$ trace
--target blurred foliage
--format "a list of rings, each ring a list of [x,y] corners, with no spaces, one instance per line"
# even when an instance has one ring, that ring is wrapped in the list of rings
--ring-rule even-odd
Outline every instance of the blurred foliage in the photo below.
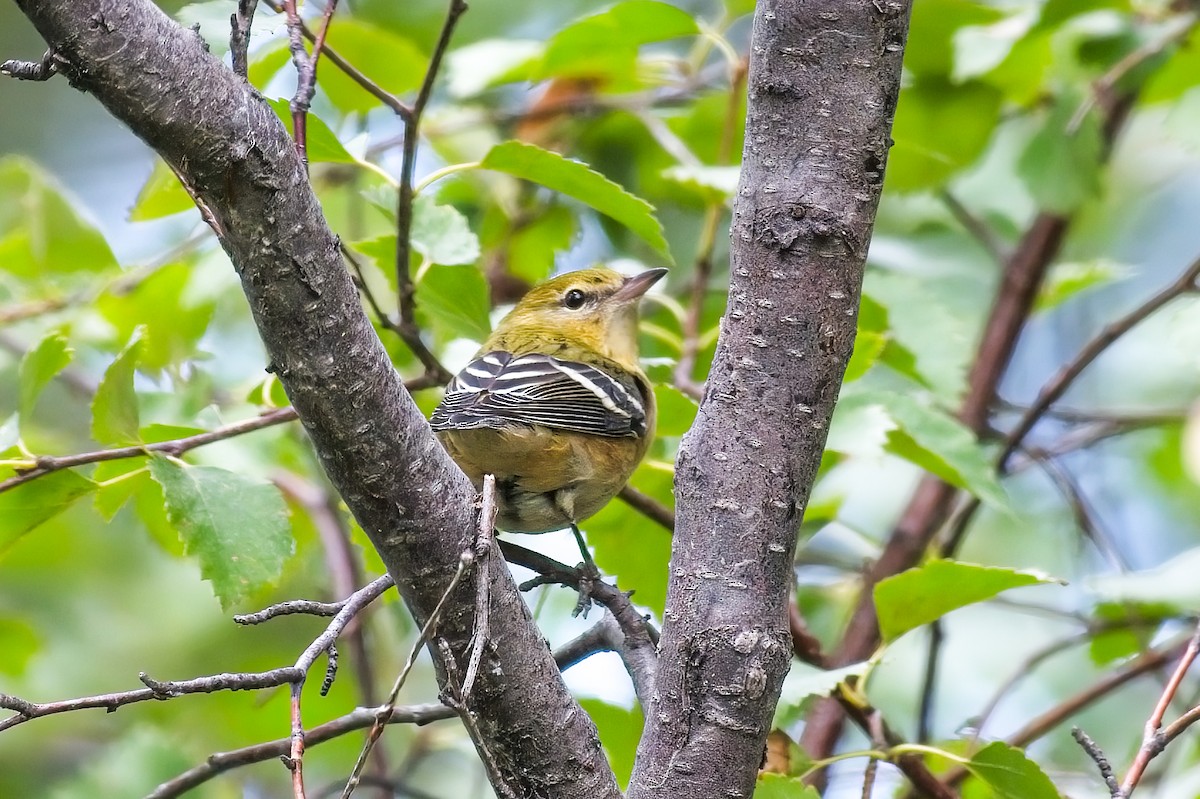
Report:
[[[1103,793],[1093,765],[1059,726],[1027,754],[997,741],[970,749],[975,713],[1043,647],[1084,632],[1083,643],[1037,664],[982,720],[982,743],[1001,738],[1149,645],[1176,637],[1200,610],[1193,572],[1200,548],[1200,439],[1186,411],[1200,393],[1200,324],[1194,297],[1181,298],[1106,352],[1065,399],[1073,414],[1050,415],[1028,442],[1044,449],[1083,439],[1053,460],[1079,486],[1077,495],[1036,465],[999,479],[994,445],[980,441],[954,417],[1005,257],[1039,211],[1068,217],[1070,229],[1001,391],[1019,407],[1095,333],[1172,279],[1200,250],[1200,32],[1186,3],[1153,0],[916,0],[884,192],[871,252],[857,346],[813,500],[800,530],[797,601],[814,633],[831,648],[856,598],[860,563],[877,555],[921,474],[931,473],[983,500],[957,563],[936,561],[878,587],[888,656],[830,674],[795,670],[777,716],[794,733],[812,699],[851,675],[898,732],[915,735],[926,624],[948,613],[931,740],[972,774],[965,796],[1030,797]],[[452,42],[423,124],[410,259],[420,326],[449,369],[460,367],[523,288],[555,272],[606,260],[627,271],[670,264],[670,279],[644,303],[642,351],[660,404],[657,439],[631,485],[670,508],[674,457],[697,408],[676,373],[693,313],[698,331],[694,380],[712,363],[728,268],[727,231],[746,112],[740,63],[748,49],[750,1],[609,4],[473,3]],[[57,471],[0,493],[0,691],[38,702],[136,688],[140,670],[162,680],[291,664],[324,623],[307,617],[237,629],[227,615],[295,597],[336,598],[382,568],[327,484],[297,424],[270,425],[181,453],[143,454]],[[266,365],[233,270],[166,165],[112,159],[123,186],[90,185],[71,154],[106,123],[90,100],[60,91],[53,85],[0,83],[0,107],[31,107],[51,95],[50,115],[2,115],[6,141],[26,142],[0,159],[0,482],[46,458],[185,438],[254,417],[287,404]],[[287,691],[211,695],[37,719],[0,734],[0,796],[137,796],[215,752],[283,737],[288,731]],[[331,226],[361,262],[363,285],[385,311],[395,308],[395,191],[401,164],[399,120],[326,58],[307,125],[313,183]],[[409,102],[421,81],[445,10],[444,3],[362,0],[339,8],[327,42],[364,75]],[[661,620],[671,536],[619,500],[584,525],[599,566]],[[379,699],[412,641],[412,624],[394,599],[368,614],[362,651],[344,644],[342,669],[328,698],[306,691],[305,723],[312,726]],[[490,796],[465,734],[449,724],[389,730],[382,746],[391,777],[432,797]],[[618,662],[596,657],[566,675],[594,718],[620,780],[628,780],[642,719]],[[1129,760],[1158,689],[1137,682],[1076,718],[1121,765]],[[295,78],[282,19],[259,7],[248,74],[288,126]],[[270,761],[218,777],[192,796],[289,796],[284,769]],[[309,750],[304,767],[312,786],[344,779],[362,738],[353,734]],[[228,59],[228,1],[170,6]],[[553,644],[578,633],[567,592],[539,589],[538,616]],[[1184,796],[1200,767],[1194,747],[1177,747],[1159,782],[1160,796]],[[761,797],[815,797],[789,775],[764,776]],[[426,662],[406,687],[400,701],[429,701],[437,687]],[[417,378],[421,366],[390,331],[380,334],[403,375]],[[862,768],[836,772],[827,796],[859,796]],[[570,537],[551,535],[521,541],[571,560]],[[68,106],[94,115],[75,125],[50,125]],[[714,266],[707,285],[692,293],[698,263]],[[1132,98],[1129,119],[1111,119],[1121,96]],[[439,399],[433,389],[416,397],[427,412]],[[997,427],[1017,419],[1004,404]]]

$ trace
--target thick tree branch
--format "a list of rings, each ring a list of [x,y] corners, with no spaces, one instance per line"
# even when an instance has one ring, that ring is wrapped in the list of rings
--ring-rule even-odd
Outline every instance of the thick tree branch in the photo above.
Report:
[[[237,270],[270,359],[270,369],[278,374],[331,480],[379,552],[419,624],[426,622],[474,537],[475,515],[470,484],[435,440],[418,408],[407,393],[361,308],[359,296],[341,262],[337,240],[325,223],[292,142],[266,102],[239,77],[206,52],[198,37],[178,26],[147,0],[18,0],[17,4],[66,63],[62,70],[75,86],[92,94],[184,176],[221,225],[224,246]],[[489,613],[493,629],[504,630],[504,646],[488,648],[468,705],[506,781],[530,795],[553,797],[617,797],[617,785],[600,749],[593,724],[573,701],[510,575],[493,550]],[[438,636],[447,640],[456,658],[467,658],[474,624],[474,586],[471,579],[459,587],[439,624]],[[444,680],[446,666],[435,651],[435,661]]]
[[[749,795],[792,649],[787,614],[796,531],[817,470],[840,383],[853,346],[864,261],[880,193],[909,14],[909,3],[763,0],[755,12],[748,90],[748,116],[742,173],[733,218],[729,304],[706,390],[694,427],[684,439],[678,459],[676,525],[657,683],[629,792],[631,799],[665,795],[682,799]]]

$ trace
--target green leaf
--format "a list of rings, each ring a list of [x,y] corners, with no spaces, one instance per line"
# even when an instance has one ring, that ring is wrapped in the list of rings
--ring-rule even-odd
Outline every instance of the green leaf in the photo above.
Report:
[[[167,514],[183,540],[186,553],[199,559],[202,577],[212,582],[213,590],[224,609],[241,601],[260,588],[279,579],[285,560],[293,553],[294,545],[285,504],[277,488],[269,483],[253,480],[218,468],[188,465],[157,454],[150,457],[150,473],[163,492]]]
[[[661,224],[655,219],[653,206],[582,163],[532,145],[516,141],[510,141],[492,147],[481,163],[482,167],[512,175],[533,182],[577,199],[625,226],[669,260],[670,255]]]
[[[996,741],[983,748],[972,757],[966,768],[975,776],[989,785],[997,799],[1060,799],[1060,795],[1052,782],[1041,769],[1020,750],[1001,741]]]
[[[414,201],[411,234],[412,247],[433,264],[455,265],[472,263],[480,257],[480,245],[465,216],[451,206],[436,204],[429,196],[421,195]]]
[[[56,276],[82,272],[99,272],[117,267],[117,261],[101,233],[74,206],[54,180],[39,167],[22,157],[6,156],[0,160],[0,270],[31,280],[45,280]]]
[[[601,76],[618,79],[632,77],[636,71],[638,49],[641,45],[700,33],[697,23],[686,11],[669,4],[647,0],[628,0],[616,4],[607,10],[580,20],[562,29],[549,40],[542,58],[533,69],[531,78],[568,77],[594,78]]]
[[[904,53],[906,69],[922,75],[950,76],[954,68],[955,49],[953,43],[956,31],[967,26],[987,25],[999,21],[1003,16],[1002,12],[971,0],[922,0],[913,6],[907,45]]]
[[[0,494],[0,554],[6,550],[21,537],[65,510],[79,498],[95,489],[94,483],[70,470],[62,470],[30,481]]]
[[[160,158],[156,163],[147,181],[143,185],[129,214],[129,221],[135,222],[153,220],[194,209],[195,204],[174,173]]]
[[[92,403],[92,437],[98,442],[109,445],[118,444],[131,444],[139,442],[139,416],[137,396],[134,390],[134,377],[136,368],[144,343],[143,330],[139,328],[122,351],[107,369],[98,387]]]
[[[839,402],[839,411],[844,404],[847,412],[855,408],[874,405],[883,408],[896,427],[887,431],[884,449],[971,493],[997,509],[1007,510],[1009,506],[1007,498],[996,477],[994,463],[972,433],[958,421],[941,410],[921,402],[910,396],[888,391],[865,391],[844,396]]]
[[[392,95],[400,95],[415,89],[419,86],[428,63],[428,57],[408,39],[356,17],[338,15],[332,20],[326,42],[359,71]],[[380,101],[353,80],[327,62],[323,62],[318,77],[319,88],[340,111],[347,112],[363,112],[380,107]]]
[[[425,270],[415,286],[418,314],[432,322],[437,329],[454,337],[463,337],[479,341],[485,340],[491,332],[489,290],[486,279],[479,270],[473,267],[434,266]]]
[[[757,777],[755,790],[753,795],[755,799],[820,799],[820,794],[815,787],[807,785],[802,779],[780,774],[764,773]]]
[[[794,706],[811,697],[826,697],[831,695],[839,685],[850,679],[860,677],[865,674],[869,666],[868,662],[864,661],[843,667],[827,670],[821,670],[806,664],[794,663],[785,678],[781,693],[780,706]]]
[[[1183,94],[1200,85],[1200,31],[1195,30],[1181,46],[1176,48],[1162,67],[1155,71],[1146,84],[1144,91],[1139,93],[1139,102],[1152,103],[1171,102],[1176,100]]]
[[[597,514],[583,523],[582,528],[587,541],[593,550],[596,563],[605,573],[614,575],[621,590],[634,590],[633,601],[638,605],[646,607],[661,616],[665,606],[668,573],[667,568],[671,553],[671,533],[635,510],[620,499],[614,499]],[[673,509],[673,471],[647,462],[638,467],[630,481],[629,485]]]
[[[508,265],[510,273],[531,283],[537,283],[547,278],[553,269],[557,253],[568,249],[575,237],[576,227],[575,215],[564,205],[556,204],[538,215],[536,219],[512,232],[508,247]]]
[[[1085,582],[1086,588],[1107,602],[1160,604],[1174,608],[1179,612],[1191,613],[1200,611],[1200,581],[1195,579],[1200,570],[1200,548],[1193,548],[1179,554],[1156,567],[1138,571],[1093,577]]]
[[[940,186],[955,173],[974,162],[984,151],[997,124],[1003,98],[1001,91],[978,80],[956,85],[939,78],[924,78],[901,90],[892,135],[896,143],[889,156],[886,171],[886,188],[896,191],[910,191]]]
[[[0,617],[0,652],[5,653],[0,659],[0,673],[14,678],[23,674],[29,661],[38,650],[39,642],[36,630],[20,618]]]
[[[1038,294],[1034,307],[1036,311],[1044,311],[1055,307],[1072,297],[1089,289],[1109,284],[1113,281],[1130,275],[1132,270],[1125,265],[1103,258],[1099,258],[1090,261],[1062,263],[1054,265]]]
[[[336,163],[355,164],[360,163],[344,147],[327,123],[310,110],[306,117],[305,127],[306,137],[306,155],[310,163]],[[293,120],[288,99],[266,99],[290,133],[294,136]]]
[[[212,298],[197,299],[191,285],[196,270],[190,264],[177,263],[162,267],[136,285],[132,291],[105,294],[98,299],[96,307],[113,328],[115,341],[129,341],[137,327],[145,326],[145,334],[139,367],[145,373],[153,373],[193,357],[196,345],[207,329],[215,307]]]
[[[144,461],[139,458],[108,461],[99,463],[92,476],[98,485],[93,504],[98,513],[110,522],[127,502],[137,494],[148,487],[153,485]]]
[[[861,298],[858,320],[859,336],[865,332],[885,335],[882,350],[876,353],[876,359],[894,371],[929,389],[930,383],[918,369],[916,356],[910,349],[896,340],[892,332],[887,308],[865,292]],[[845,382],[851,382],[852,367],[854,358],[848,368]]]
[[[1074,118],[1079,103],[1071,98],[1062,98],[1040,130],[1031,140],[1018,161],[1017,172],[1041,208],[1058,213],[1069,213],[1098,192],[1100,184],[1100,168],[1103,146],[1099,120],[1095,114],[1088,114],[1078,120]]]
[[[959,82],[985,75],[1006,61],[1013,51],[1015,45],[1025,37],[1037,22],[1038,14],[1036,8],[1021,9],[989,25],[967,26],[958,29],[953,35],[954,57],[953,80]]]
[[[644,723],[643,715],[638,705],[628,710],[596,699],[581,699],[580,704],[593,720],[611,767],[622,790],[626,787],[632,772],[637,749]]]
[[[25,353],[21,360],[18,373],[19,391],[18,414],[22,423],[26,422],[31,415],[38,397],[47,384],[71,362],[74,352],[70,347],[65,334],[60,331],[54,331],[45,336],[36,346]]]
[[[844,382],[849,383],[863,377],[879,359],[887,345],[889,340],[887,335],[871,331],[859,331],[855,339],[853,353],[845,371]]]
[[[255,87],[261,91],[265,89],[267,85],[291,60],[289,45],[286,38],[280,38],[255,51],[249,60],[247,67],[247,80]],[[322,72],[319,82],[323,84],[326,76]]]
[[[677,165],[665,169],[662,173],[662,177],[693,192],[706,202],[725,202],[732,198],[736,191],[741,169],[737,166]]]
[[[874,597],[882,638],[889,643],[905,633],[936,620],[956,609],[991,598],[1008,589],[1032,585],[1062,582],[1039,572],[986,566],[946,560],[934,559],[925,564],[879,582],[874,588]]]
[[[697,403],[674,387],[666,384],[656,384],[653,389],[656,399],[658,417],[655,434],[663,436],[682,436],[692,425],[698,411]]]

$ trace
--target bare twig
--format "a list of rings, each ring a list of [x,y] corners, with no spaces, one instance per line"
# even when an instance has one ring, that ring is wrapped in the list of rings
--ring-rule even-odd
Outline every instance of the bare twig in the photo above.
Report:
[[[1035,401],[1005,438],[1005,446],[999,462],[1003,465],[1046,412],[1067,390],[1087,367],[1114,343],[1161,308],[1183,295],[1197,291],[1197,280],[1200,275],[1200,257],[1198,257],[1169,285],[1124,316],[1108,325],[1096,336],[1042,388]]]
[[[367,605],[379,596],[387,587],[382,577],[346,599],[325,629],[304,651],[292,666],[254,673],[225,673],[181,681],[158,681],[143,673],[138,676],[146,688],[47,703],[35,703],[0,693],[0,707],[13,711],[15,715],[0,721],[0,732],[35,718],[84,709],[103,708],[110,713],[125,705],[151,700],[162,700],[190,694],[215,692],[225,690],[255,690],[275,687],[289,683],[302,682],[315,661],[341,634],[347,624]]]
[[[976,216],[948,189],[944,189],[938,193],[942,201],[955,219],[980,245],[996,263],[1003,264],[1009,260],[1010,256],[1005,247],[993,229],[982,220]]]
[[[52,49],[48,49],[40,61],[34,62],[18,60],[7,60],[0,64],[0,74],[20,80],[44,82],[57,74],[62,58]]]
[[[260,416],[227,425],[208,432],[169,441],[90,452],[67,456],[41,456],[36,459],[33,468],[0,482],[0,493],[54,472],[82,465],[141,456],[156,452],[176,457],[192,449],[249,432],[295,420],[298,416],[293,408],[287,407],[271,411]]]
[[[411,113],[411,109],[397,97],[384,89],[351,64],[334,49],[327,45],[322,48],[325,57],[354,82],[402,118]],[[316,40],[316,35],[301,19],[299,29],[302,35],[311,42]],[[265,0],[275,13],[286,13],[283,3],[279,0]]]
[[[917,739],[918,743],[927,743],[931,738],[931,729],[936,695],[938,667],[940,660],[937,654],[943,642],[944,632],[941,620],[939,619],[931,623],[929,629],[929,650],[926,660],[919,705]]]
[[[489,555],[493,539],[495,518],[497,511],[494,475],[488,474],[484,476],[480,507],[478,533],[475,550],[477,567],[475,577],[476,583],[475,618],[472,648],[461,691],[463,698],[470,696],[484,649],[490,639],[489,618],[490,596],[490,578]]]
[[[370,727],[376,723],[381,714],[386,715],[386,724],[409,723],[420,725],[456,717],[455,711],[441,702],[394,707],[389,714],[386,707],[361,707],[346,715],[309,729],[305,737],[305,745],[309,748],[352,732]],[[147,799],[172,799],[223,773],[240,767],[288,755],[291,744],[291,737],[211,755],[201,764],[160,785]],[[611,650],[612,644],[602,622],[555,650],[555,660],[561,670],[565,670],[598,652]],[[367,778],[363,778],[360,784],[367,784]],[[385,577],[378,580],[391,580]]]
[[[297,681],[290,685],[290,708],[291,728],[289,752],[287,756],[282,759],[285,765],[291,773],[293,799],[306,799],[303,777],[303,757],[305,746],[305,737],[302,719],[301,704],[301,698],[303,682]]]
[[[466,692],[463,687],[466,682],[460,683],[458,668],[450,643],[443,638],[438,638],[437,643],[447,674],[445,690],[450,696],[445,697],[445,702],[456,710],[469,736],[476,747],[488,777],[489,782],[500,799],[518,799],[507,782],[474,717],[466,705]]]
[[[662,503],[626,484],[619,493],[618,497],[627,504],[668,531],[674,531],[674,511]]]
[[[711,202],[706,209],[694,267],[694,273],[690,293],[688,312],[683,322],[683,343],[681,355],[674,372],[674,382],[677,388],[697,401],[703,398],[702,381],[698,382],[694,373],[699,352],[700,328],[712,273],[713,260],[719,225],[725,209],[725,202]],[[749,67],[748,59],[743,59],[731,67],[729,95],[718,152],[718,163],[725,164],[729,162],[732,151],[735,130],[742,121],[739,113],[740,103]]]
[[[467,550],[461,554],[458,567],[417,637],[401,670],[395,681],[387,699],[370,731],[341,796],[345,799],[349,799],[361,777],[363,769],[372,749],[382,733],[391,709],[394,708],[398,695],[414,665],[418,654],[430,638],[431,633],[436,625],[447,602],[467,571],[474,564],[475,556],[473,550]]]
[[[235,73],[245,78],[248,74],[248,53],[250,34],[255,12],[258,4],[258,0],[238,0],[236,11],[231,16],[230,21],[231,25],[230,48],[233,69]]]
[[[173,799],[227,771],[244,766],[289,755],[291,744],[291,737],[211,755],[201,764],[160,785],[145,799]],[[370,727],[384,714],[388,724],[404,723],[423,724],[455,717],[454,711],[439,702],[418,705],[395,707],[389,711],[385,708],[359,708],[348,714],[308,730],[305,743],[309,748],[352,732]]]
[[[1187,672],[1200,653],[1200,625],[1198,625],[1158,700],[1144,728],[1143,742],[1134,760],[1121,785],[1120,796],[1125,799],[1131,796],[1144,774],[1151,760],[1164,750],[1168,742],[1162,734],[1162,722]],[[1187,725],[1175,732],[1176,737]]]
[[[468,9],[465,0],[450,0],[446,16],[417,97],[408,115],[401,117],[404,123],[401,176],[397,202],[397,245],[395,265],[396,270],[400,327],[407,332],[401,334],[411,347],[410,337],[419,340],[414,321],[415,295],[410,273],[411,231],[413,218],[414,176],[421,119],[430,97],[442,61],[459,18]],[[420,359],[421,353],[414,350]]]
[[[280,616],[298,614],[322,616],[334,616],[344,608],[350,599],[359,598],[364,600],[363,606],[373,601],[389,589],[395,585],[391,577],[385,574],[357,591],[353,596],[343,601],[328,603],[305,600],[293,600],[277,604],[255,613],[236,615],[233,618],[236,623],[246,625],[258,624]]]
[[[1112,799],[1121,799],[1122,791],[1116,780],[1115,774],[1109,761],[1099,746],[1081,728],[1073,727],[1071,731],[1074,738],[1096,764],[1110,792]]]
[[[1157,38],[1147,41],[1124,56],[1093,84],[1093,91],[1087,95],[1073,115],[1066,128],[1068,134],[1074,134],[1090,111],[1098,104],[1103,108],[1111,104],[1113,91],[1118,83],[1135,69],[1161,53],[1168,48],[1182,41],[1196,25],[1197,15],[1193,13],[1186,13],[1173,20],[1164,34]]]
[[[1120,687],[1142,675],[1156,670],[1180,655],[1184,649],[1185,643],[1163,649],[1148,651],[1033,719],[1005,740],[1010,746],[1023,747],[1038,739],[1082,710],[1109,695]],[[964,767],[953,767],[940,777],[944,785],[953,786],[961,782],[969,773]],[[915,799],[916,793],[910,792],[905,799]]]
[[[1054,403],[1064,395],[1086,368],[1118,340],[1163,307],[1180,297],[1198,290],[1197,281],[1200,277],[1200,258],[1196,258],[1174,281],[1124,316],[1106,326],[1045,384],[1034,401],[1006,437],[996,466],[1000,474],[1007,474],[1009,458],[1023,445],[1025,439]],[[977,498],[969,498],[947,527],[943,553],[952,552],[956,549],[980,503]]]

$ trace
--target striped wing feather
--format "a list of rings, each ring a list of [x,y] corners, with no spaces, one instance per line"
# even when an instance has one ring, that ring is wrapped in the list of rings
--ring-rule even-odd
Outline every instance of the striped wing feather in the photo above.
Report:
[[[645,435],[645,410],[636,388],[625,384],[596,367],[537,354],[516,356],[505,352],[489,352],[468,364],[452,381],[430,421],[434,430],[454,430],[482,428],[502,428],[517,424],[537,425],[569,431],[613,437]]]

